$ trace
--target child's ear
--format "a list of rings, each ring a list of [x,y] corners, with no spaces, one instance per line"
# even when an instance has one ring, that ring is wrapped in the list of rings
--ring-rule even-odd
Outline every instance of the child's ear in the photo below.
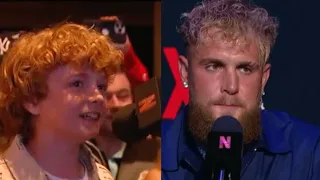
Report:
[[[40,109],[38,103],[34,102],[32,102],[28,101],[28,102],[23,103],[24,108],[33,115],[39,115],[40,111]]]

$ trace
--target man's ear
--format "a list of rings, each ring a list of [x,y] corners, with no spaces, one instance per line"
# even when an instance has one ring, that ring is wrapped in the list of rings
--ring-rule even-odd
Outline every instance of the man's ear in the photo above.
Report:
[[[262,90],[264,89],[269,78],[270,74],[271,64],[267,63],[264,67],[263,69],[262,80]]]
[[[182,82],[186,82],[187,84],[188,80],[188,70],[189,66],[187,58],[184,56],[180,55],[179,58],[179,71],[182,81]]]

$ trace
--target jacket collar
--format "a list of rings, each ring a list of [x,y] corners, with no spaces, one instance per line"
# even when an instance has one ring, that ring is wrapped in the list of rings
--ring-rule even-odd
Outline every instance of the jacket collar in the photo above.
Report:
[[[28,179],[47,180],[46,174],[31,155],[29,154],[21,140],[21,136],[17,135],[13,140],[8,148],[1,157],[1,160],[5,167],[15,179]],[[110,172],[105,169],[101,167],[101,165],[95,163],[90,157],[90,152],[85,148],[87,147],[82,146],[80,152],[80,159],[85,165],[89,174],[90,178],[96,180],[102,177],[107,177],[110,175],[110,180],[111,178]]]
[[[162,170],[173,171],[178,169],[181,162],[187,163],[189,165],[196,171],[200,169],[203,160],[198,150],[196,150],[196,146],[192,139],[192,137],[187,135],[185,123],[187,119],[188,105],[179,112],[175,120],[174,119],[172,124],[163,136],[162,143]],[[258,146],[271,153],[276,154],[286,153],[292,150],[287,139],[285,135],[285,129],[290,122],[290,118],[287,114],[279,112],[270,112],[264,109],[261,113],[262,134],[259,140]]]
[[[47,179],[45,173],[27,151],[25,147],[21,141],[21,138],[18,134],[11,143],[11,144],[8,148],[4,153],[3,155],[3,159],[8,169],[15,178],[16,179],[36,179],[43,180]]]

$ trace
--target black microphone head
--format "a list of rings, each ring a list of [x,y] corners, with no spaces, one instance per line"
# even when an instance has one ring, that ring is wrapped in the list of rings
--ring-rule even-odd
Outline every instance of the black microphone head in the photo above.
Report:
[[[115,114],[114,117],[116,119],[119,121],[124,121],[126,120],[134,114],[135,114],[135,104],[129,104],[120,108],[119,109]]]
[[[239,121],[233,117],[231,116],[222,116],[215,120],[213,125],[212,127],[212,131],[217,132],[236,132],[241,133],[243,132],[243,128]]]
[[[129,104],[129,105],[119,108],[119,109],[115,115],[114,114],[112,125],[112,130],[114,135],[121,140],[128,143],[141,139],[141,133],[139,129],[139,124],[136,113],[136,105],[134,104]]]

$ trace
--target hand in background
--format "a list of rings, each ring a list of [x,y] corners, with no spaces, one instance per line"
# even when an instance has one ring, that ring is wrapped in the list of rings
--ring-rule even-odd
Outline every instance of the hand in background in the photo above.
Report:
[[[156,157],[155,167],[149,170],[144,179],[145,180],[161,180],[161,147],[158,151],[157,158]],[[152,139],[156,139],[156,141],[158,141],[161,145],[161,138],[156,136],[154,136],[150,135],[146,138],[150,140]]]
[[[121,43],[113,43],[114,46],[123,52],[125,60],[125,67],[127,75],[133,87],[149,80],[149,74],[147,69],[140,59],[136,54],[134,48],[131,43],[128,33],[126,36],[125,43],[119,44]],[[117,21],[120,19],[116,16],[104,16],[99,19],[102,21]]]
[[[131,44],[131,42],[128,35],[126,35],[126,40],[124,44],[113,43],[114,46],[119,49],[126,55],[128,52],[130,48]],[[106,21],[119,21],[121,20],[117,17],[119,16],[104,16],[99,18],[101,19],[99,20]]]
[[[157,168],[154,168],[150,170],[144,179],[145,180],[161,180],[161,170]]]

